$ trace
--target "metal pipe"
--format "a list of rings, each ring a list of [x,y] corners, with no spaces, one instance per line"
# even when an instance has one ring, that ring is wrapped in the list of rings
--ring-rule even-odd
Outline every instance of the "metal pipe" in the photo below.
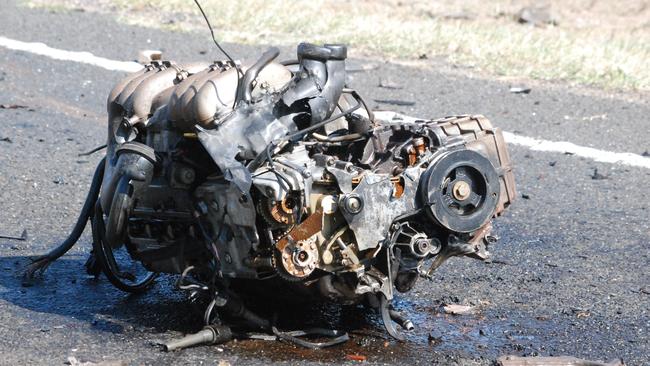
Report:
[[[253,82],[256,78],[262,69],[266,66],[278,56],[280,52],[277,47],[270,47],[260,58],[260,59],[247,70],[243,77],[242,83],[237,91],[237,96],[235,105],[243,100],[248,102],[252,100],[252,96]]]
[[[220,344],[229,341],[233,338],[232,332],[230,328],[226,326],[211,325],[205,327],[200,331],[196,333],[188,335],[182,338],[164,344],[165,351],[169,352],[180,349],[186,348],[197,345],[211,344]]]

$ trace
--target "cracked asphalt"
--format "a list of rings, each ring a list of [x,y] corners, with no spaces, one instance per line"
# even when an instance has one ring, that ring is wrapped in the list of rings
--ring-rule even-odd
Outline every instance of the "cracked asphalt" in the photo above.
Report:
[[[103,279],[88,278],[83,267],[91,242],[88,229],[72,252],[53,264],[34,287],[21,287],[19,274],[31,255],[41,254],[65,238],[83,202],[100,154],[80,158],[77,154],[104,143],[106,136],[105,100],[111,88],[125,73],[0,48],[0,104],[26,107],[0,110],[0,235],[18,235],[26,228],[30,236],[26,242],[0,239],[0,365],[62,365],[71,356],[84,362],[122,361],[128,364],[315,364],[352,363],[346,355],[364,355],[368,364],[430,364],[491,365],[500,355],[568,355],[594,360],[622,359],[629,365],[650,365],[650,170],[597,162],[567,154],[538,152],[510,145],[520,198],[495,224],[500,241],[492,249],[493,263],[455,257],[442,266],[431,282],[421,280],[411,293],[398,297],[397,308],[410,315],[417,328],[403,344],[387,339],[376,315],[357,308],[328,305],[282,310],[280,314],[291,325],[317,324],[350,331],[352,340],[342,346],[316,352],[277,342],[247,340],[165,354],[156,343],[199,329],[200,323],[181,294],[173,290],[173,277],[162,277],[151,291],[141,296],[125,295]],[[505,130],[536,138],[571,142],[608,151],[642,153],[650,150],[649,98],[550,84],[533,83],[531,94],[511,94],[506,82],[463,76],[463,71],[433,62],[426,67],[404,66],[380,60],[355,58],[353,49],[349,67],[370,66],[366,71],[349,73],[349,84],[360,91],[375,107],[431,118],[463,113],[482,113]],[[139,49],[162,49],[167,58],[183,61],[219,58],[206,34],[174,33],[125,25],[108,17],[84,12],[55,12],[27,8],[6,0],[0,0],[0,36],[23,41],[38,41],[59,49],[85,51],[116,60],[134,59]],[[441,306],[452,303],[477,306],[477,314],[454,316],[443,313]],[[265,48],[228,44],[226,48],[239,58],[258,56]],[[414,102],[411,106],[386,105],[374,100],[396,100]],[[379,79],[396,84],[400,89],[379,88]],[[283,56],[290,58],[294,49],[283,47]],[[605,179],[593,179],[595,169]]]

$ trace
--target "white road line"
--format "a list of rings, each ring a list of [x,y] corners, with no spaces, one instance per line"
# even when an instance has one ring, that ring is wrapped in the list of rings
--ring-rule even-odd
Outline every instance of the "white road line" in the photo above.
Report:
[[[88,52],[81,52],[69,51],[52,48],[42,43],[32,42],[25,42],[14,40],[0,36],[0,46],[14,50],[23,51],[48,57],[59,60],[79,62],[99,67],[113,71],[117,71],[134,72],[140,70],[143,66],[135,62],[116,61],[96,56]]]
[[[535,151],[567,153],[586,158],[599,162],[626,165],[650,169],[650,159],[634,153],[619,153],[580,146],[569,142],[544,140],[518,135],[508,132],[504,132],[504,136],[507,142],[511,144],[523,146]],[[70,61],[88,64],[114,71],[134,72],[140,70],[143,66],[135,62],[128,62],[112,60],[96,56],[88,52],[81,52],[69,51],[52,48],[42,43],[25,42],[14,40],[0,36],[0,45],[9,49],[33,53],[59,60]]]
[[[551,141],[532,138],[504,131],[504,138],[508,143],[527,147],[534,151],[569,153],[578,156],[590,159],[599,162],[617,164],[621,164],[650,169],[650,159],[641,155],[632,153],[623,153],[613,152],[587,147],[580,146],[569,142],[559,141]]]

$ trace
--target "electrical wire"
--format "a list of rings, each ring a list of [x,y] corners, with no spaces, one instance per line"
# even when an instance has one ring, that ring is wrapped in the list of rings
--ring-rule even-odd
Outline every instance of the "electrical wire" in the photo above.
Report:
[[[234,60],[221,46],[216,39],[214,31],[208,18],[198,0],[193,0],[199,9],[210,31],[212,39],[217,48],[223,53],[226,57],[234,66],[238,74],[237,81],[237,90],[241,89],[240,88],[241,79],[243,78],[243,73],[240,68]],[[233,103],[233,109],[234,109],[236,101],[236,97]]]

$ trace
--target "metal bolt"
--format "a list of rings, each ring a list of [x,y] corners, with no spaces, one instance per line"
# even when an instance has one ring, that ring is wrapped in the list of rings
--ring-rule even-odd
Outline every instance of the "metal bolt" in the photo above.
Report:
[[[345,202],[345,206],[348,212],[355,214],[359,213],[362,209],[363,202],[362,201],[360,197],[356,196],[348,196]]]
[[[453,187],[453,194],[456,199],[461,201],[465,200],[470,196],[471,190],[470,185],[466,182],[461,180],[461,181],[456,182]]]

